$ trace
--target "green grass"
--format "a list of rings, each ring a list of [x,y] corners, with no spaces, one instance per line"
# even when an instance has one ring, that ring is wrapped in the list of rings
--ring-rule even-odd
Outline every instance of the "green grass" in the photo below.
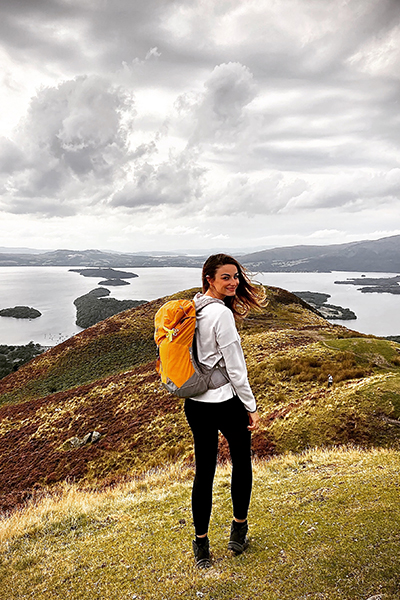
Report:
[[[293,451],[298,452],[308,448],[353,443],[364,447],[379,446],[391,448],[400,448],[400,426],[388,423],[388,418],[397,421],[400,416],[400,377],[398,373],[383,373],[326,389],[317,388],[306,397],[302,398],[289,412],[280,418],[274,420],[268,429],[269,434],[276,444],[277,452]]]
[[[400,365],[400,347],[397,343],[382,339],[372,337],[370,338],[355,338],[331,340],[324,343],[329,348],[336,349],[345,352],[352,352],[359,361],[364,362],[368,361],[375,366],[392,368]]]
[[[400,554],[398,550],[400,539],[400,454],[393,450],[360,450],[351,447],[327,451],[318,450],[296,455],[289,455],[256,465],[250,519],[250,547],[244,555],[235,558],[226,550],[231,514],[229,491],[230,468],[218,468],[214,490],[214,506],[210,534],[214,566],[204,573],[194,569],[191,546],[192,532],[190,508],[192,470],[176,467],[164,472],[157,472],[103,494],[83,493],[69,501],[65,500],[73,491],[67,489],[55,500],[27,510],[3,523],[3,547],[0,570],[0,589],[6,590],[9,600],[67,598],[72,600],[157,599],[253,600],[259,598],[270,600],[363,600],[380,593],[384,600],[398,600],[400,593]],[[7,529],[13,519],[14,527]]]

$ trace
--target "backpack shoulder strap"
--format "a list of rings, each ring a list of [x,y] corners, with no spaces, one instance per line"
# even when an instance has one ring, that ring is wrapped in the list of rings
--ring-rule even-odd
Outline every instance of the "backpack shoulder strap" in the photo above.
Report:
[[[221,364],[224,359],[220,359],[211,369],[207,368],[210,374],[209,385],[209,389],[214,389],[230,382],[226,367]],[[223,301],[209,296],[202,295],[195,303],[196,315],[204,308],[210,304],[217,303],[225,305]],[[197,326],[196,329],[193,341],[193,357],[199,367],[203,368],[198,358],[197,349]]]

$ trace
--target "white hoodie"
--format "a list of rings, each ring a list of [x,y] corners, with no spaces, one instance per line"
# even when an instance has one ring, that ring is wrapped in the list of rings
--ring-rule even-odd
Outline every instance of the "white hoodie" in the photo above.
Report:
[[[206,402],[221,402],[231,399],[235,393],[243,403],[248,412],[256,412],[256,402],[248,381],[246,365],[232,311],[226,306],[222,300],[215,300],[202,308],[199,312],[196,319],[196,335],[198,359],[200,363],[212,367],[220,361],[226,368],[230,382],[223,386],[216,389],[211,389],[193,399],[197,401]],[[202,305],[203,294],[197,293],[194,299],[196,307]]]

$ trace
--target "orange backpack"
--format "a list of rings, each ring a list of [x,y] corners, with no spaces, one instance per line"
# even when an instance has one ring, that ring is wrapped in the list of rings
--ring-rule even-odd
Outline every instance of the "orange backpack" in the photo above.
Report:
[[[158,357],[156,368],[161,377],[162,384],[167,390],[182,398],[186,398],[199,395],[210,389],[215,389],[230,382],[225,367],[218,363],[212,368],[202,365],[198,362],[195,339],[196,319],[196,308],[193,300],[173,300],[164,304],[157,312],[155,316],[155,341],[158,347]],[[197,312],[216,299],[207,296],[201,306],[197,308]]]

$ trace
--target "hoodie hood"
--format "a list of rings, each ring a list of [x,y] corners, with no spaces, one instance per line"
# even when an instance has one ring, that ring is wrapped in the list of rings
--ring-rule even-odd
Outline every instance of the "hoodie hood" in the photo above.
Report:
[[[214,303],[219,303],[225,306],[225,304],[222,300],[208,296],[199,292],[194,296],[194,299],[196,311],[200,310],[209,304]]]

